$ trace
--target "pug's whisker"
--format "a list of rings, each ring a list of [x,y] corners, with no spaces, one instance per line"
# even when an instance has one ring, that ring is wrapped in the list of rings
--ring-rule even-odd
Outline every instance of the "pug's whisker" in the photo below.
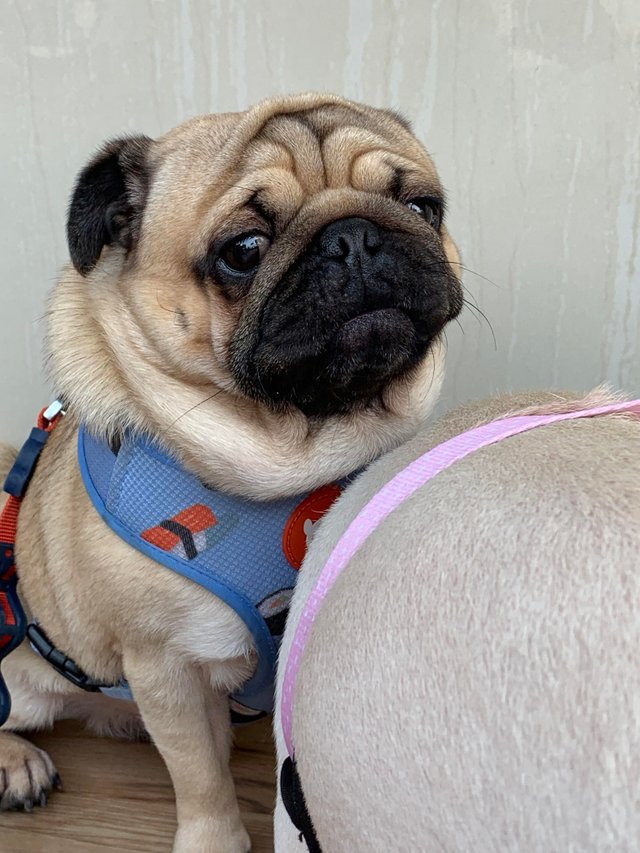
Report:
[[[498,351],[497,343],[497,339],[492,325],[485,313],[476,305],[471,302],[467,298],[463,297],[463,304],[469,307],[469,308],[476,313],[474,315],[479,325],[482,325],[481,317],[485,320],[491,332],[494,345],[494,351]]]
[[[156,301],[159,307],[163,310],[176,316],[181,316],[181,311],[168,308],[161,303],[157,291],[156,293]]]
[[[464,271],[479,278],[497,288],[502,288],[502,286],[493,280],[482,274],[466,266],[460,262],[454,262],[452,261],[448,263],[452,266],[457,266]]]
[[[477,304],[477,299],[475,296],[466,285],[463,284],[461,285],[463,290],[476,307],[478,307]]]
[[[220,389],[216,392],[208,396],[185,411],[169,424],[162,432],[165,434],[175,426],[181,419],[200,407],[201,406],[220,395],[224,389]]]
[[[427,269],[457,266],[465,272],[477,277],[497,288],[501,288],[502,286],[486,276],[466,266],[460,262],[445,260],[440,261],[433,261],[428,264]]]
[[[432,362],[432,370],[428,388],[427,391],[428,395],[431,391],[435,378],[436,368],[437,370],[435,355],[433,349],[434,348],[430,348],[429,353],[429,357]]]

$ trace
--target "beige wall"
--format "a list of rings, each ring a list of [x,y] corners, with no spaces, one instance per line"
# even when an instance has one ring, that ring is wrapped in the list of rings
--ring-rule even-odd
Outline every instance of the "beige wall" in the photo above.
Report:
[[[434,155],[450,195],[450,225],[463,250],[467,291],[490,319],[496,336],[468,310],[449,332],[450,354],[445,404],[505,388],[535,386],[585,388],[604,380],[640,393],[640,2],[633,0],[222,0],[3,0],[0,30],[1,165],[0,292],[2,363],[0,370],[0,436],[19,440],[47,393],[41,377],[40,348],[44,296],[66,255],[63,218],[75,172],[104,137],[135,129],[156,135],[194,113],[241,108],[268,94],[311,89],[332,90],[376,104],[398,107],[414,120],[418,133]]]

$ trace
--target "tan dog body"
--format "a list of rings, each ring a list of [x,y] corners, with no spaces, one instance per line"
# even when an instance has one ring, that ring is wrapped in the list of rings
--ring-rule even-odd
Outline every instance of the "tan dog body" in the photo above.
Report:
[[[21,509],[16,553],[23,601],[54,643],[93,677],[110,683],[126,675],[138,705],[83,692],[62,679],[25,644],[4,662],[3,670],[13,697],[12,715],[0,735],[1,805],[27,804],[49,790],[55,770],[46,755],[8,731],[39,728],[61,717],[81,717],[102,733],[137,733],[148,730],[166,762],[175,787],[178,816],[176,851],[247,851],[250,842],[240,819],[228,766],[230,739],[227,694],[246,680],[254,665],[252,639],[243,621],[219,599],[132,549],[102,522],[86,494],[75,459],[78,423],[111,439],[130,429],[152,436],[208,485],[258,500],[297,494],[344,476],[412,435],[430,411],[441,384],[443,353],[438,334],[410,372],[384,384],[378,403],[310,418],[294,406],[271,406],[240,391],[231,361],[241,359],[274,287],[320,229],[340,218],[361,215],[414,241],[432,241],[440,266],[457,262],[456,250],[443,228],[439,237],[403,205],[385,195],[392,163],[400,163],[410,179],[437,190],[437,176],[429,158],[410,132],[392,116],[329,96],[305,96],[265,103],[245,114],[206,117],[191,121],[159,140],[125,146],[114,161],[123,165],[127,196],[123,211],[108,209],[110,236],[70,237],[76,270],[67,267],[54,291],[49,308],[49,349],[52,380],[70,409],[45,449]],[[276,211],[273,244],[248,295],[224,294],[209,282],[194,281],[193,264],[206,253],[212,236],[253,229],[258,214],[246,204],[259,190],[262,206]],[[143,154],[154,179],[143,187],[139,159]],[[2,448],[2,475],[9,468],[11,453]],[[455,286],[451,284],[452,317],[457,311]],[[87,171],[104,168],[98,159]],[[83,229],[88,213],[77,215]]]
[[[302,786],[323,853],[399,853],[405,851],[631,851],[640,850],[640,715],[640,669],[638,665],[640,578],[640,421],[629,416],[611,416],[552,425],[504,441],[469,456],[433,479],[382,523],[349,564],[325,600],[305,650],[295,698],[293,731]],[[317,530],[296,589],[280,659],[285,662],[301,609],[335,543],[359,510],[391,477],[428,449],[476,425],[524,409],[540,412],[594,406],[603,395],[568,402],[550,394],[511,396],[460,408],[371,466],[330,511]],[[276,853],[297,853],[302,846],[280,800],[276,812]],[[286,754],[278,717],[275,722],[280,765]]]

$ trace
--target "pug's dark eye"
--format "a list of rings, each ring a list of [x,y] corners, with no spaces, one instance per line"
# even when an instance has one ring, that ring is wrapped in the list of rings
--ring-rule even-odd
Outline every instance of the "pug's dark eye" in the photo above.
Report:
[[[442,219],[442,204],[439,200],[427,197],[418,197],[406,202],[409,208],[423,217],[427,223],[437,231],[440,227]]]
[[[270,241],[267,236],[259,232],[251,232],[236,237],[226,242],[220,250],[218,258],[220,263],[230,271],[245,275],[255,272],[270,245]]]

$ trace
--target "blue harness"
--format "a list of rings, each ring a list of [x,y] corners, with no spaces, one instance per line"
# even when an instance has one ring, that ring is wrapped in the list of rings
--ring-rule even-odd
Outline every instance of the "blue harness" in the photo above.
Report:
[[[242,618],[252,635],[258,659],[256,671],[240,692],[232,696],[232,708],[248,716],[272,711],[277,655],[289,604],[308,535],[314,524],[340,493],[338,486],[327,486],[308,495],[263,502],[246,500],[209,488],[153,443],[141,438],[125,438],[115,453],[104,439],[97,439],[81,426],[78,444],[78,456],[82,478],[92,501],[103,520],[130,545],[175,572],[195,582],[226,602]],[[133,698],[125,682],[113,687],[99,687],[103,691],[122,698]]]

